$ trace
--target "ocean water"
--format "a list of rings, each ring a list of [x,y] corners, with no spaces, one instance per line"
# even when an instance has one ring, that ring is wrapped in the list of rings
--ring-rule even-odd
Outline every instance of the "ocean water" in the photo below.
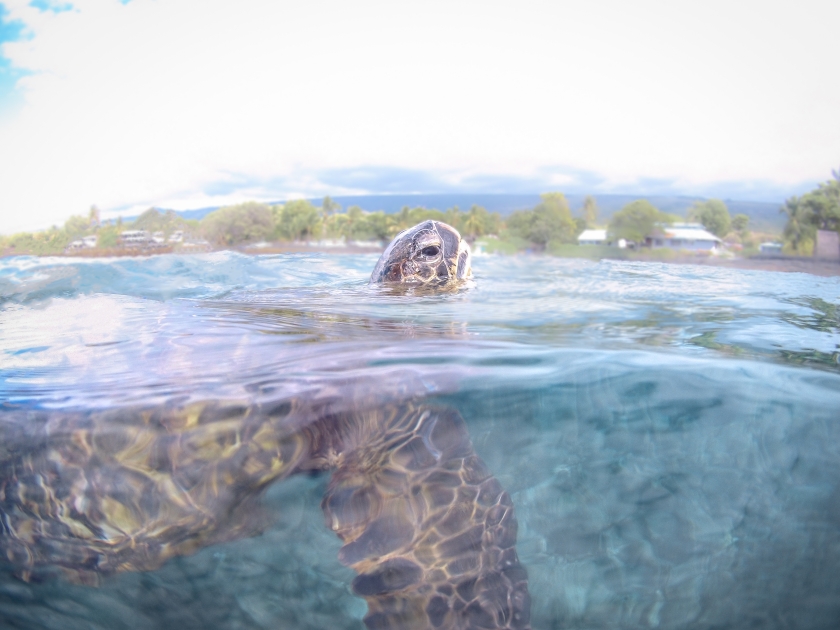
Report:
[[[24,414],[78,414],[205,401],[330,400],[334,408],[409,400],[456,409],[464,419],[475,450],[512,498],[519,525],[516,551],[528,574],[533,628],[840,628],[840,277],[735,270],[703,266],[525,257],[475,257],[475,286],[442,295],[407,293],[366,285],[376,255],[250,255],[222,252],[192,256],[98,259],[16,257],[0,259],[0,437],[9,435]],[[55,577],[25,582],[14,562],[0,556],[0,628],[119,628],[362,628],[367,604],[350,589],[355,573],[337,561],[342,542],[326,527],[320,505],[330,475],[296,475],[268,486],[257,498],[265,524],[257,535],[228,540],[170,560],[154,571],[118,573],[91,587]],[[39,445],[20,440],[0,445],[0,460],[10,461]]]

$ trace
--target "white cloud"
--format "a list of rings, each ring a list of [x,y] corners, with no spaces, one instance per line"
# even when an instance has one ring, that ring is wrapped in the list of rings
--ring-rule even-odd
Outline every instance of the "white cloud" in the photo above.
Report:
[[[840,5],[831,3],[701,2],[415,2],[219,2],[208,0],[133,0],[124,6],[115,0],[77,0],[72,11],[45,13],[16,0],[4,2],[11,17],[25,22],[31,39],[4,45],[3,52],[15,66],[32,72],[18,83],[25,104],[0,120],[0,233],[58,223],[95,203],[106,210],[134,206],[194,207],[254,196],[271,200],[289,194],[346,193],[318,180],[321,169],[379,165],[430,171],[453,181],[465,174],[532,175],[554,165],[600,174],[611,188],[646,178],[669,179],[687,187],[714,181],[767,180],[782,184],[825,179],[840,160],[840,85],[834,80],[834,26],[840,17]],[[567,175],[558,168],[553,180],[561,185]],[[207,192],[224,181],[224,193]]]

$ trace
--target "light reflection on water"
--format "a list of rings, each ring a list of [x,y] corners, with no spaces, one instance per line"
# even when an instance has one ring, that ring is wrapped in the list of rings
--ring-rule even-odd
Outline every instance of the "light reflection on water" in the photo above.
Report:
[[[836,627],[840,618],[840,352],[840,279],[652,263],[600,262],[539,258],[476,258],[476,287],[444,296],[401,295],[365,285],[376,256],[281,255],[256,257],[219,253],[105,261],[18,258],[0,260],[0,397],[8,406],[79,410],[218,398],[258,400],[324,396],[327,391],[384,400],[417,397],[458,409],[467,422],[475,448],[513,499],[520,525],[517,549],[530,577],[533,627],[696,628],[721,627]],[[121,574],[96,589],[59,581],[25,585],[5,570],[0,578],[0,625],[39,628],[360,627],[365,604],[348,590],[354,574],[335,560],[341,543],[324,525],[319,505],[328,477],[296,477],[270,487],[263,502],[273,524],[262,536],[225,543],[171,561],[155,572]]]

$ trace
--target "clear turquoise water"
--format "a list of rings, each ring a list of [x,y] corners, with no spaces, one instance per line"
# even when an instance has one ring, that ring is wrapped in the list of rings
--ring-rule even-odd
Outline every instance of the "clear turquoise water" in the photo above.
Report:
[[[365,284],[376,256],[292,255],[260,256],[216,254],[105,260],[10,258],[0,260],[0,402],[8,408],[91,409],[192,399],[305,396],[331,385],[371,392],[386,398],[417,397],[456,407],[466,420],[476,450],[512,496],[519,520],[518,553],[529,573],[533,628],[840,628],[840,278],[679,265],[524,257],[477,257],[474,288],[449,295],[402,295]],[[263,502],[273,521],[265,534],[208,548],[151,572],[120,574],[96,589],[54,580],[32,585],[19,581],[0,563],[0,628],[361,628],[366,605],[349,591],[353,573],[335,559],[341,543],[324,525],[319,503],[328,479],[323,476],[288,479],[268,489]]]

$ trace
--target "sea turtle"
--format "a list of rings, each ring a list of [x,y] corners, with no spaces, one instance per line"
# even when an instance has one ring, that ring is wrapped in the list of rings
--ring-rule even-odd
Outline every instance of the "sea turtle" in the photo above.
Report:
[[[456,285],[457,281],[471,278],[471,252],[468,244],[453,227],[438,221],[428,220],[398,234],[382,254],[371,275],[370,283],[394,283],[437,286],[448,285]]]
[[[322,503],[326,524],[344,541],[338,559],[358,573],[351,588],[368,602],[365,624],[370,628],[529,628],[527,576],[515,553],[517,526],[510,497],[474,452],[462,418],[454,409],[429,405],[417,396],[361,396],[337,406],[334,392],[266,402],[220,401],[158,407],[76,412],[4,408],[0,422],[0,550],[23,580],[37,580],[59,571],[74,581],[91,584],[114,572],[153,570],[173,556],[188,554],[204,546],[259,532],[255,507],[263,488],[295,473],[328,470],[333,473]],[[449,286],[470,276],[470,249],[452,226],[428,220],[397,235],[374,268],[371,282]]]

